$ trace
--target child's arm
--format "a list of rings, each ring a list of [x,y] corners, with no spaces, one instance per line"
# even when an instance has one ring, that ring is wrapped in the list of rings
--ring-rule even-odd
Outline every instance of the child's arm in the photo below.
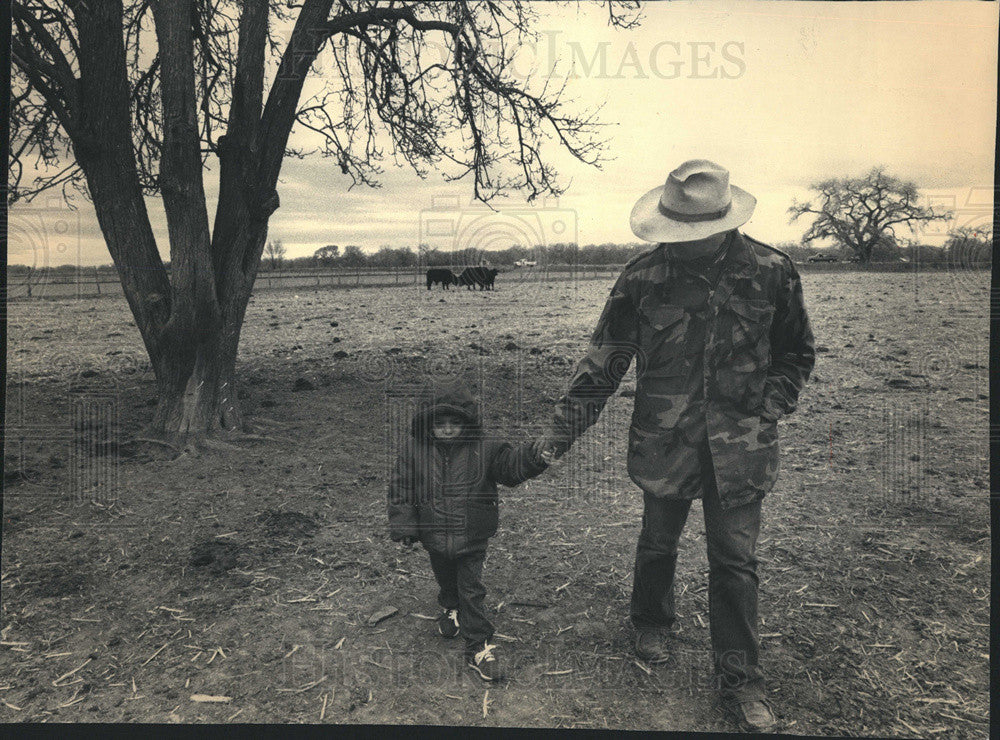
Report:
[[[414,477],[413,454],[411,444],[408,439],[403,450],[399,456],[389,483],[388,498],[388,516],[391,540],[398,541],[408,538],[419,539],[418,519],[414,493]]]
[[[531,442],[526,442],[515,446],[505,442],[500,444],[492,457],[490,472],[491,478],[496,482],[509,487],[515,486],[542,473],[548,467],[548,463],[535,453],[535,445]]]

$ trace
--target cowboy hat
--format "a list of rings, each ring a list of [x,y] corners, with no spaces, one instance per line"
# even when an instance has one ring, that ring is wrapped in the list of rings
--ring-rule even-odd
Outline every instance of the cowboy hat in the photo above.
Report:
[[[630,225],[634,234],[645,241],[670,243],[700,240],[739,227],[751,218],[757,199],[747,192],[730,184],[728,170],[708,160],[696,159],[685,162],[670,173],[664,185],[650,190],[639,199],[631,212]]]

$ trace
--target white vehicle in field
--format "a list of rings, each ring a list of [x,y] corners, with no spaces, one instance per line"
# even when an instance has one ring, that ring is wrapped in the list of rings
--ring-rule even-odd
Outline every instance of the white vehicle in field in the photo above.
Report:
[[[515,261],[514,265],[517,267],[533,267],[537,265],[537,261],[533,260],[522,259]]]

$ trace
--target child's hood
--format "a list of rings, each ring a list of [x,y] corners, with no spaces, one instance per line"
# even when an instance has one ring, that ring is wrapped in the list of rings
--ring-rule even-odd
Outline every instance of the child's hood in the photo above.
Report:
[[[477,435],[481,432],[479,410],[479,405],[470,388],[463,383],[455,383],[436,390],[431,395],[420,402],[413,419],[412,433],[415,437],[424,438],[429,437],[435,415],[448,414],[456,417],[463,422],[463,437]]]

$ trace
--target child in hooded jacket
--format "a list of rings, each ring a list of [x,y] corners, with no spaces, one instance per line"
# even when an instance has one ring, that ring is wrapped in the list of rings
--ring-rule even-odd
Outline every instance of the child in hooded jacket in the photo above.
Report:
[[[485,590],[481,578],[488,539],[496,533],[498,524],[498,483],[511,487],[542,473],[549,465],[530,442],[515,446],[507,442],[484,437],[480,424],[477,402],[468,387],[454,384],[419,404],[389,485],[388,512],[391,539],[410,545],[419,540],[429,554],[431,566],[440,590],[438,600],[444,611],[437,621],[440,634],[449,638],[460,635],[465,639],[465,661],[482,679],[490,681],[504,678],[493,642],[494,629],[484,607]]]

